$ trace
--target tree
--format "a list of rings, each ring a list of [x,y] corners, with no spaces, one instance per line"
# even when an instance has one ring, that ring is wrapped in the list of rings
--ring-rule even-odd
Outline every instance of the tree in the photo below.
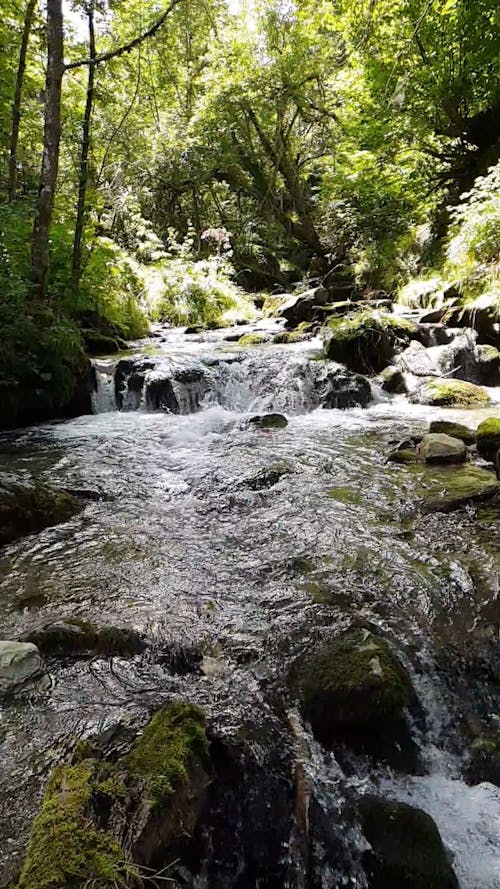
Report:
[[[9,201],[13,201],[16,195],[18,159],[17,155],[21,114],[21,103],[29,40],[37,0],[28,0],[24,17],[24,23],[17,70],[14,97],[12,107],[12,121],[9,156],[8,195]]]

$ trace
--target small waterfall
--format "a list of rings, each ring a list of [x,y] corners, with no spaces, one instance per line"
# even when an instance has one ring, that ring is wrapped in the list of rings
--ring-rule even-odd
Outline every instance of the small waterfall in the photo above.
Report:
[[[115,382],[114,378],[115,364],[103,361],[94,361],[93,365],[95,369],[96,377],[96,389],[92,394],[92,413],[97,414],[112,412],[117,409],[115,393]]]

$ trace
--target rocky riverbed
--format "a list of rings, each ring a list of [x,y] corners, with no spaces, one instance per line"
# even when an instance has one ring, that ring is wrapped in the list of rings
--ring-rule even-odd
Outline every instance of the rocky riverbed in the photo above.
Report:
[[[3,638],[11,647],[0,651],[2,772],[1,885],[25,887],[178,885],[201,889],[326,889],[351,885],[368,889],[495,889],[500,886],[500,824],[498,688],[500,524],[495,466],[499,393],[494,376],[471,377],[483,363],[475,334],[460,332],[441,345],[424,345],[419,324],[413,319],[392,326],[377,364],[366,356],[383,335],[372,323],[356,330],[365,345],[343,364],[338,350],[345,334],[334,325],[325,342],[304,328],[285,331],[280,321],[212,333],[159,330],[148,346],[96,363],[95,415],[4,434],[0,441],[2,547],[0,554]],[[439,381],[438,398],[418,394]]]

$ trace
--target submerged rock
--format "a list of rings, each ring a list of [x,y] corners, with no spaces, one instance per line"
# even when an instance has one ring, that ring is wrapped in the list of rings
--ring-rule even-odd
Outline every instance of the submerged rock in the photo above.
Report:
[[[389,762],[396,767],[414,768],[416,760],[416,749],[411,739],[405,717],[406,708],[416,707],[417,700],[409,675],[384,639],[365,630],[351,630],[340,637],[321,644],[293,666],[291,677],[292,685],[298,690],[304,716],[311,722],[312,730],[319,741],[329,748],[335,748],[339,743]]]
[[[252,417],[248,420],[248,424],[262,429],[275,428],[284,428],[288,426],[288,420],[284,415],[275,413],[268,413],[270,414],[258,415]]]
[[[462,440],[443,433],[429,433],[424,435],[422,440],[417,449],[418,456],[427,463],[448,464],[465,463],[467,453],[465,444]]]
[[[26,637],[27,641],[33,643],[46,655],[78,655],[84,653],[91,653],[104,656],[113,655],[133,655],[144,651],[147,646],[144,637],[132,629],[107,625],[100,626],[78,619],[71,619],[62,621],[57,621],[33,631]]]
[[[471,445],[475,443],[476,437],[474,431],[462,424],[451,421],[443,420],[431,421],[429,431],[431,433],[437,433],[444,434],[456,439],[459,439],[467,445]]]
[[[359,799],[358,808],[363,832],[371,847],[363,856],[363,863],[368,880],[368,889],[459,889],[459,885],[437,827],[432,817],[423,811],[403,803],[374,796],[366,796]]]
[[[245,486],[255,491],[269,488],[277,484],[284,476],[289,475],[292,471],[291,467],[283,464],[279,465],[278,464],[262,470],[254,476],[244,482]]]
[[[460,468],[448,468],[444,467],[436,474],[425,473],[417,486],[417,494],[424,512],[449,512],[469,504],[491,500],[499,493],[500,487],[493,473],[475,466],[467,466]]]
[[[41,485],[27,485],[0,479],[0,546],[8,543],[18,538],[67,521],[83,508],[82,503],[66,491],[49,488]]]
[[[418,329],[412,322],[392,314],[376,312],[364,309],[355,314],[344,318],[332,318],[323,332],[326,356],[330,359],[346,365],[350,370],[360,373],[379,373],[390,364],[395,354],[405,348],[413,337],[418,336]]]
[[[482,388],[474,384],[459,380],[443,379],[428,380],[410,394],[410,401],[419,404],[446,407],[456,407],[485,406],[489,405],[491,400],[489,394]]]
[[[490,462],[494,462],[497,454],[500,449],[500,418],[491,417],[483,421],[479,426],[476,432],[477,448],[480,455]]]
[[[11,641],[0,641],[0,693],[6,693],[14,691],[26,682],[41,673],[43,662],[38,649],[35,645],[27,642]]]
[[[251,333],[245,334],[239,337],[238,342],[239,346],[250,346],[267,344],[271,342],[270,336],[264,333],[255,332]]]
[[[157,712],[125,758],[112,763],[100,760],[84,751],[80,762],[56,767],[52,772],[41,809],[33,824],[30,843],[16,889],[68,889],[75,886],[97,886],[101,889],[114,889],[118,885],[128,886],[141,885],[140,868],[158,864],[163,869],[174,860],[179,848],[189,842],[204,803],[208,782],[208,745],[202,711],[192,705],[176,702]]]
[[[388,455],[387,460],[390,462],[398,464],[409,464],[419,462],[420,458],[416,448],[408,447],[400,447],[391,451]]]

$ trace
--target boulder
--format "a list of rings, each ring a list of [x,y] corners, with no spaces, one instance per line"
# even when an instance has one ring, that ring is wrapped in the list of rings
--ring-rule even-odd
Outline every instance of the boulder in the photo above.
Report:
[[[284,464],[278,464],[262,470],[253,477],[248,479],[244,482],[245,486],[254,491],[258,491],[272,487],[278,483],[281,479],[292,472],[291,468]]]
[[[312,331],[308,330],[296,329],[298,330],[286,331],[282,331],[274,336],[274,343],[287,345],[306,341],[310,339],[313,335]]]
[[[18,538],[67,521],[83,508],[82,503],[66,491],[49,488],[41,485],[27,485],[0,479],[0,546],[8,543]]]
[[[429,431],[431,433],[441,433],[462,441],[467,445],[474,445],[476,438],[474,431],[462,424],[451,421],[443,420],[431,421]]]
[[[99,758],[99,751],[86,744],[74,763],[57,766],[51,774],[40,811],[33,824],[28,850],[16,889],[67,889],[71,886],[97,886],[107,889],[118,885],[129,886],[141,884],[140,874],[154,866],[156,872],[163,873],[169,866],[169,876],[179,851],[189,845],[206,799],[208,783],[208,745],[203,714],[199,709],[189,704],[174,702],[155,714],[126,756],[111,763]]]
[[[444,467],[440,469],[438,474],[432,474],[430,468],[422,477],[416,491],[423,512],[449,512],[471,504],[489,501],[495,498],[500,491],[500,486],[493,473],[475,466],[469,465],[461,468]]]
[[[465,778],[469,784],[474,785],[486,782],[500,787],[500,737],[497,731],[497,734],[484,735],[476,738],[471,746],[469,760],[465,769]]]
[[[425,381],[410,394],[410,401],[420,404],[447,407],[459,407],[488,406],[491,401],[489,394],[482,388],[474,384],[459,380],[442,378]]]
[[[374,756],[397,767],[411,768],[415,766],[416,752],[405,719],[406,708],[415,708],[417,700],[409,675],[384,639],[363,629],[349,630],[341,636],[322,643],[308,652],[292,667],[291,684],[298,692],[304,716],[309,720],[315,737],[328,748],[336,748],[340,744]]]
[[[389,454],[387,458],[388,462],[399,464],[410,464],[418,462],[421,459],[416,448],[404,447],[393,449]]]
[[[399,368],[392,366],[388,366],[379,375],[382,390],[392,394],[403,394],[407,392],[407,388],[404,376],[402,372]]]
[[[36,645],[27,642],[11,641],[0,641],[0,693],[8,693],[14,691],[29,680],[41,673],[43,664],[41,656]]]
[[[47,656],[76,656],[90,653],[103,656],[120,655],[124,656],[137,654],[145,650],[146,644],[145,638],[132,629],[107,625],[100,626],[78,619],[70,619],[53,622],[30,632],[26,637],[26,641],[35,644],[42,653]]]
[[[323,306],[327,303],[329,296],[328,291],[322,287],[317,287],[307,291],[290,296],[279,308],[279,315],[285,318],[288,329],[289,328],[295,327],[304,322],[310,322],[316,319],[318,315],[318,307]]]
[[[110,336],[94,330],[83,330],[83,336],[86,350],[89,355],[94,356],[105,356],[118,353],[121,349],[127,349],[128,345],[127,342],[118,336]]]
[[[500,386],[500,352],[495,346],[486,344],[480,344],[476,346],[476,359],[478,380],[482,385],[491,386]]]
[[[500,448],[500,418],[491,417],[483,421],[479,426],[476,432],[477,449],[480,455],[485,459],[491,462],[495,462],[497,453]]]
[[[262,415],[257,415],[252,417],[248,420],[248,424],[257,428],[263,429],[276,428],[285,428],[288,424],[288,420],[284,415],[276,413],[269,413]]]
[[[363,855],[363,864],[368,880],[368,889],[459,889],[459,885],[437,827],[431,816],[421,810],[400,802],[368,795],[358,800],[358,811],[362,829],[370,847]]]
[[[332,318],[323,330],[323,335],[326,357],[334,361],[344,364],[352,371],[362,373],[379,373],[391,363],[395,354],[405,348],[418,332],[415,324],[408,320],[391,314],[362,309],[354,314],[343,318]]]
[[[439,373],[436,359],[432,349],[427,349],[417,340],[411,342],[409,346],[395,358],[395,362],[400,370],[404,372],[413,374],[415,376],[422,377],[435,376]]]
[[[326,362],[316,380],[316,396],[321,407],[325,409],[346,409],[354,407],[366,407],[372,399],[372,390],[368,379],[363,375],[354,373],[341,366]],[[317,366],[321,364],[316,361]]]
[[[446,464],[453,464],[465,462],[467,453],[465,444],[462,440],[443,433],[426,433],[417,448],[417,455],[427,463]]]
[[[459,304],[450,309],[446,314],[445,323],[451,327],[462,327],[471,328],[476,331],[478,342],[494,345],[498,348],[500,343],[498,320],[498,299],[494,296],[483,295],[471,305],[465,307]]]

